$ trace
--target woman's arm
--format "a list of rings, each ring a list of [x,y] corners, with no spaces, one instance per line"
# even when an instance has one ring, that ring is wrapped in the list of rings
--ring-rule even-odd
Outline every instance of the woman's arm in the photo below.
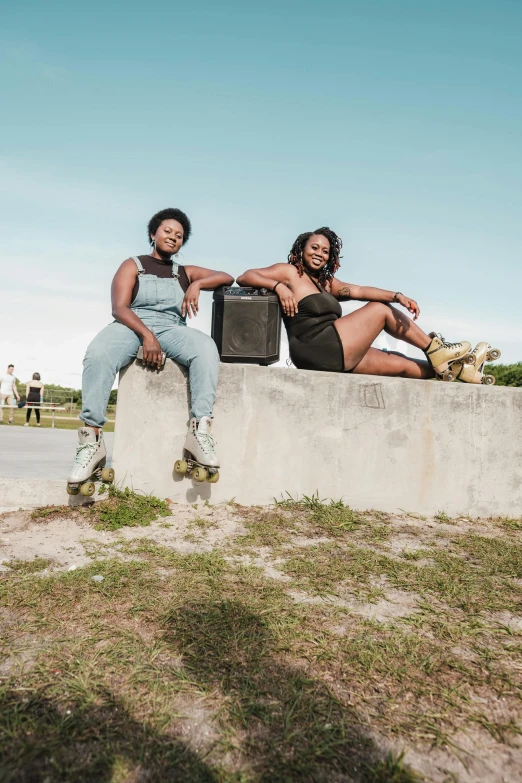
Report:
[[[269,290],[273,290],[274,286],[278,283],[282,283],[287,286],[290,282],[292,270],[295,272],[295,268],[289,264],[277,263],[265,268],[253,269],[248,270],[237,278],[238,285],[259,288],[265,287]]]
[[[212,270],[196,266],[189,265],[184,267],[190,284],[186,292],[182,303],[181,312],[182,316],[188,315],[189,317],[196,316],[199,309],[199,295],[201,290],[214,290],[220,286],[229,286],[233,284],[234,278],[226,272]]]
[[[405,307],[413,316],[415,321],[420,313],[420,309],[416,301],[399,292],[394,292],[373,287],[361,286],[342,282],[333,277],[331,284],[331,293],[341,301],[355,300],[359,301],[391,303],[398,303]]]
[[[275,292],[278,296],[283,312],[290,317],[298,313],[298,304],[290,287],[299,275],[294,265],[279,263],[265,268],[248,270],[237,278],[237,283],[241,286],[251,286],[257,288],[266,288],[272,292],[277,285]]]
[[[43,384],[41,385],[40,394],[40,400],[43,401],[44,396],[44,392],[45,388]]]
[[[121,264],[114,277],[111,288],[112,314],[115,319],[132,330],[143,339],[143,360],[145,364],[156,365],[160,369],[162,362],[162,350],[156,337],[144,324],[141,320],[130,308],[132,293],[138,274],[136,264],[132,259],[128,259]]]

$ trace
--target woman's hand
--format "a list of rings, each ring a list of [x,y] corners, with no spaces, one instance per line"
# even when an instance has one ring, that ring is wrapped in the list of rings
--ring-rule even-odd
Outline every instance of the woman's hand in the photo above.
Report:
[[[403,294],[399,294],[396,301],[407,309],[413,316],[413,320],[416,320],[420,314],[420,309],[416,301],[408,297]]]
[[[181,313],[184,318],[187,314],[190,319],[193,315],[195,317],[198,313],[199,305],[200,286],[198,280],[189,285],[182,303],[181,309]]]
[[[143,339],[143,363],[152,367],[156,365],[158,369],[161,369],[163,358],[162,353],[162,349],[157,339],[153,333],[149,332]]]
[[[298,313],[298,305],[292,292],[283,282],[276,286],[276,294],[277,294],[283,311],[286,316],[292,317]]]

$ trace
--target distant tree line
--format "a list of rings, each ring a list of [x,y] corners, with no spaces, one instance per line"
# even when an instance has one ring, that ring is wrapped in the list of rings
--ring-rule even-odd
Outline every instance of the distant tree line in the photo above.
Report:
[[[496,385],[516,387],[522,387],[522,362],[518,362],[518,363],[506,365],[500,364],[488,364],[485,368],[486,373],[494,376],[496,380]]]

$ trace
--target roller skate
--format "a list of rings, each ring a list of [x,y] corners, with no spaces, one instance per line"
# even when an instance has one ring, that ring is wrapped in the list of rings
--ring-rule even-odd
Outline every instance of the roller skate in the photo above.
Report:
[[[432,338],[430,345],[425,350],[426,356],[436,374],[445,381],[450,381],[454,380],[454,374],[451,369],[453,364],[458,361],[463,362],[471,353],[471,343],[465,341],[454,343],[445,342],[441,335],[432,332],[428,335]]]
[[[500,358],[501,352],[497,349],[492,349],[490,344],[486,342],[480,342],[463,362],[457,362],[452,365],[451,371],[454,375],[454,379],[467,383],[491,385],[495,384],[495,376],[484,373],[484,366],[487,361],[492,361]]]
[[[219,459],[215,450],[216,443],[211,433],[212,419],[208,416],[204,416],[198,423],[196,418],[191,418],[184,448],[183,459],[175,461],[174,472],[183,475],[191,476],[198,482],[208,481],[210,483],[216,483],[219,479]]]
[[[80,495],[87,497],[93,496],[95,489],[94,480],[100,479],[106,483],[112,483],[114,479],[114,469],[106,467],[106,451],[103,438],[103,433],[100,429],[97,436],[94,428],[87,426],[78,428],[78,446],[73,466],[68,476],[66,489],[69,495]]]

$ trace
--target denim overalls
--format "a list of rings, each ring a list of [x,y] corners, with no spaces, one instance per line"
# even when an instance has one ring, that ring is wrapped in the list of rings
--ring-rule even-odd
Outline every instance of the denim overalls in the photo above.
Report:
[[[188,367],[191,396],[191,415],[199,420],[204,416],[211,416],[216,393],[219,368],[219,354],[212,338],[195,329],[186,327],[186,318],[181,317],[181,306],[184,296],[178,277],[178,263],[173,263],[172,278],[161,278],[145,273],[140,260],[134,256],[138,269],[139,288],[130,308],[155,336],[168,358]],[[118,371],[134,359],[142,340],[133,330],[115,320],[103,329],[88,346],[83,365],[81,419],[88,425],[100,427],[107,421],[105,413],[111,389]]]

